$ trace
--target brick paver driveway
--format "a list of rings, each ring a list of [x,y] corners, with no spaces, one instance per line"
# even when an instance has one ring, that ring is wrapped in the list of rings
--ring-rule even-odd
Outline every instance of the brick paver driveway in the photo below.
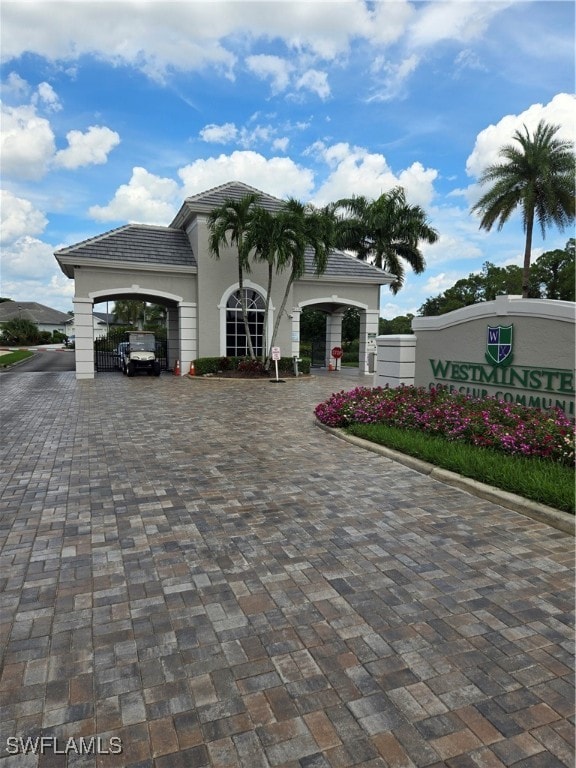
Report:
[[[2,375],[3,658],[0,767],[54,766],[166,768],[213,766],[336,768],[350,766],[554,767],[572,765],[572,666],[573,542],[567,535],[438,482],[329,435],[314,425],[312,407],[334,389],[353,385],[328,376],[282,384],[101,375],[93,381],[76,382],[73,374],[12,374]]]

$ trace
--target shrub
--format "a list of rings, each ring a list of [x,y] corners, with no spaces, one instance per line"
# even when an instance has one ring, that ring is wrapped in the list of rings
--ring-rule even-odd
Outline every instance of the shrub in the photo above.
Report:
[[[476,399],[442,390],[405,387],[390,389],[359,387],[348,392],[340,391],[316,407],[315,414],[321,422],[330,426],[340,427],[352,424],[372,424],[379,423],[441,436],[448,441],[461,441],[515,455],[543,458],[570,466],[574,466],[574,424],[561,410],[542,410],[504,402],[494,398]]]
[[[260,376],[266,374],[266,371],[263,363],[257,359],[246,358],[239,361],[237,367],[238,371],[246,375]]]
[[[2,332],[0,340],[3,344],[13,345],[20,344],[39,344],[41,335],[37,325],[31,321],[25,318],[14,318],[7,321],[2,324]]]
[[[222,358],[218,357],[206,357],[202,358],[199,358],[194,361],[196,375],[216,374],[220,370],[222,370],[221,363]]]

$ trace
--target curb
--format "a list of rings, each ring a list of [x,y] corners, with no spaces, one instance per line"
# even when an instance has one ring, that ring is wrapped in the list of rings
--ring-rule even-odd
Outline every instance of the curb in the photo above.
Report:
[[[576,516],[566,512],[529,500],[517,495],[460,475],[451,471],[443,469],[422,460],[415,458],[378,444],[347,434],[340,429],[327,426],[315,420],[316,425],[321,429],[345,441],[399,463],[436,480],[468,492],[473,495],[499,505],[574,536],[576,532]]]

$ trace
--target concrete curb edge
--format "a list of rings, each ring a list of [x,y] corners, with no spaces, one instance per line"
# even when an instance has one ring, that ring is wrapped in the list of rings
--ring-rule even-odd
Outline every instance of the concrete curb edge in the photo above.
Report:
[[[318,427],[332,435],[364,449],[369,450],[391,460],[395,461],[439,481],[466,491],[478,497],[512,510],[537,521],[574,536],[576,532],[576,516],[524,498],[452,472],[378,444],[347,434],[343,430],[325,425],[316,420],[315,422]]]

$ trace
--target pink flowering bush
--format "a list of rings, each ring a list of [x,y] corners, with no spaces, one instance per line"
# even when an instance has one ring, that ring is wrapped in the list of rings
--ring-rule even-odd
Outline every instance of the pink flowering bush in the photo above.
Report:
[[[495,398],[477,399],[439,389],[404,387],[393,389],[358,387],[350,391],[334,393],[327,400],[316,407],[315,413],[320,422],[332,427],[344,427],[353,423],[368,424],[383,423],[390,426],[421,431],[441,436],[450,441],[461,441],[511,454],[537,457],[572,466],[575,460],[574,442],[575,438],[574,423],[560,410],[543,410],[504,402]]]

